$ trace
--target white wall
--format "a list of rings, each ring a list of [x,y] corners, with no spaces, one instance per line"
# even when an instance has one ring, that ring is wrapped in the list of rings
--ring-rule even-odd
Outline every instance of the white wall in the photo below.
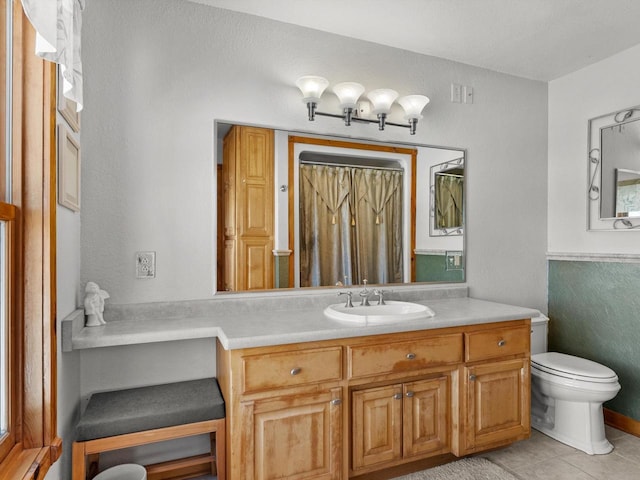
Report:
[[[587,198],[588,174],[587,143],[588,119],[640,104],[640,45],[639,45],[590,66],[549,83],[549,157],[548,178],[549,200],[548,223],[548,250],[552,253],[609,253],[632,254],[638,253],[638,231],[587,231]]]
[[[92,1],[86,6],[83,24],[83,46],[85,81],[85,110],[83,114],[83,139],[82,281],[94,280],[109,292],[114,303],[203,298],[213,293],[214,260],[213,119],[333,134],[457,147],[468,149],[468,279],[471,295],[545,309],[547,85],[456,63],[259,18],[176,0]],[[334,82],[351,79],[364,83],[368,89],[388,85],[403,93],[424,93],[432,98],[414,138],[405,129],[389,128],[380,135],[373,125],[356,125],[347,130],[338,120],[321,118],[310,124],[294,82],[298,75],[320,73]],[[134,255],[137,250],[157,251],[157,279],[134,279]],[[473,105],[449,103],[451,82],[473,86],[475,97]],[[336,105],[328,94],[321,107],[329,110]]]

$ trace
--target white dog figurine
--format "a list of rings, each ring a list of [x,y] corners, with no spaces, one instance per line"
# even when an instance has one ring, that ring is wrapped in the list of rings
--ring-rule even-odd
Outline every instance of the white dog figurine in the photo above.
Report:
[[[104,305],[104,300],[110,296],[105,290],[101,290],[97,284],[93,282],[88,282],[85,288],[84,309],[87,316],[86,326],[90,327],[93,326],[98,326],[106,324],[103,317]]]

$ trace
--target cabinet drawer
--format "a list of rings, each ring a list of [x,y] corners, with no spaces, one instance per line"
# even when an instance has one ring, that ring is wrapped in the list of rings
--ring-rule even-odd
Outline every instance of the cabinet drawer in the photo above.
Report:
[[[461,363],[463,354],[463,343],[461,334],[450,334],[407,341],[382,344],[350,346],[348,350],[349,360],[349,377],[361,377],[400,372],[407,372],[438,365]]]
[[[469,362],[512,355],[523,354],[529,350],[530,346],[530,329],[525,324],[524,326],[499,328],[488,330],[465,333],[465,343],[466,361]]]
[[[342,347],[334,347],[267,354],[243,357],[243,392],[249,392],[335,380],[340,380],[342,376]]]

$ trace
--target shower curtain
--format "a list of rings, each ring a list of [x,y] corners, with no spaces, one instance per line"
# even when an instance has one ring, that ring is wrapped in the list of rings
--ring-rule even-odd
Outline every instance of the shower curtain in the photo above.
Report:
[[[399,283],[403,281],[402,242],[402,171],[344,166],[300,164],[300,285],[304,287],[334,285],[339,281],[346,285],[362,284],[365,279],[371,284],[388,283]]]
[[[436,210],[435,226],[439,229],[448,228],[456,228],[462,226],[462,219],[463,211],[462,207],[463,189],[463,177],[445,174],[436,174],[435,200]]]

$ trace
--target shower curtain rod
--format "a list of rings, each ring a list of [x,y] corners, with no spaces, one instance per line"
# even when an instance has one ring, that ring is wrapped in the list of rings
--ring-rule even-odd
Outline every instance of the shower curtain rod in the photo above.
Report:
[[[456,174],[445,173],[441,173],[437,172],[437,175],[444,176],[450,176],[460,178],[464,178],[464,175]]]
[[[300,165],[306,164],[313,165],[338,166],[336,167],[347,167],[363,169],[367,169],[386,170],[404,172],[404,169],[400,167],[391,167],[375,166],[361,165],[342,163],[323,162],[319,161],[307,160],[300,160]]]

